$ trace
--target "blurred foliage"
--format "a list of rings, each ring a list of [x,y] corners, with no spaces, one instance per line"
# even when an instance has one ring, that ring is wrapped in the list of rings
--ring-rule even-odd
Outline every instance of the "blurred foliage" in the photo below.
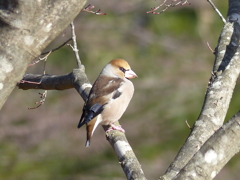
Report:
[[[122,58],[128,60],[133,70],[138,74],[139,78],[133,80],[135,87],[135,94],[128,109],[122,118],[121,123],[126,131],[126,135],[138,158],[148,179],[157,179],[167,168],[184,142],[190,131],[186,124],[185,119],[191,125],[195,122],[200,112],[215,56],[208,50],[207,41],[214,50],[223,24],[218,16],[206,1],[192,1],[190,5],[172,8],[160,15],[146,14],[152,7],[157,6],[160,1],[100,1],[92,0],[88,2],[108,15],[100,16],[84,12],[75,19],[75,26],[80,56],[91,82],[93,82],[104,65],[113,58]],[[87,180],[110,179],[126,179],[109,144],[105,139],[103,131],[98,127],[93,137],[91,148],[84,148],[85,130],[76,128],[81,112],[83,102],[79,95],[74,90],[62,91],[49,91],[47,99],[44,105],[37,109],[28,111],[27,107],[35,107],[34,102],[39,100],[38,90],[24,91],[16,89],[12,94],[1,111],[0,131],[1,135],[0,152],[0,179],[9,180],[21,179],[28,180],[32,179],[41,180],[69,180],[82,179]],[[46,66],[46,73],[51,74],[66,74],[77,68],[74,54],[68,45],[49,55]],[[238,169],[240,165],[234,158],[227,167],[218,175],[217,179],[239,179]],[[226,120],[237,112],[239,104],[238,83]],[[55,41],[50,44],[46,51],[57,47],[71,36],[69,27]],[[28,73],[43,73],[43,61],[38,64],[28,68]],[[217,5],[225,17],[227,12],[227,1],[215,1]]]

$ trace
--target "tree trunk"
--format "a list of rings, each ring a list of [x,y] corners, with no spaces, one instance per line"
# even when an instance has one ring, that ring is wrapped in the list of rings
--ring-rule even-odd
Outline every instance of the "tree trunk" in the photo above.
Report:
[[[56,0],[52,1],[46,0],[33,0],[29,1],[19,0],[5,0],[0,2],[0,91],[1,89],[0,98],[0,109],[1,109],[6,100],[16,85],[22,78],[29,64],[37,57],[41,54],[42,50],[64,30],[73,20],[79,13],[86,2],[86,0],[70,0],[66,1]]]

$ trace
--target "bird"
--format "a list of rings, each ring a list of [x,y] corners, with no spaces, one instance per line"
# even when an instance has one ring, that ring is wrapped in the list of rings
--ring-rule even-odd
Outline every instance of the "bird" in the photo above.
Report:
[[[112,130],[117,130],[125,132],[121,126],[117,126],[112,124],[120,119],[128,106],[131,99],[134,93],[134,88],[133,83],[129,80],[137,77],[136,73],[132,70],[128,62],[123,59],[113,59],[104,67],[96,80],[93,85],[91,89],[87,100],[83,108],[82,115],[79,122],[78,127],[79,128],[86,124],[87,136],[86,144],[85,145],[86,147],[90,146],[90,141],[93,134],[98,124],[104,125],[108,125],[111,127],[106,131],[108,132]]]

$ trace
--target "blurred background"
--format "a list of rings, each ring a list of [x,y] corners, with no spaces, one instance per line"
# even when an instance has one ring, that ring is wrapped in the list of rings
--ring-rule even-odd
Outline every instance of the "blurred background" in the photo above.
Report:
[[[85,66],[89,79],[93,83],[104,65],[114,58],[125,58],[139,77],[132,80],[135,86],[135,94],[128,108],[120,122],[126,131],[126,135],[143,168],[147,179],[156,179],[165,172],[187,137],[190,131],[186,124],[185,119],[192,126],[200,112],[215,57],[207,45],[207,41],[213,50],[216,46],[223,23],[207,1],[188,1],[192,4],[169,9],[161,15],[145,14],[152,8],[159,5],[163,1],[153,0],[112,1],[102,0],[91,0],[86,4],[91,4],[108,15],[101,16],[83,12],[74,20],[76,30],[79,52],[82,62]],[[84,147],[86,136],[85,128],[77,129],[77,125],[82,112],[83,101],[75,90],[55,91],[49,91],[45,104],[37,109],[27,110],[36,106],[35,102],[39,101],[41,90],[32,90],[24,91],[16,88],[3,107],[0,114],[0,179],[9,180],[50,180],[54,179],[61,180],[96,180],[103,179],[122,180],[126,178],[110,145],[106,140],[104,131],[100,125],[97,129],[92,139],[92,145],[88,148]],[[59,50],[51,54],[47,60],[46,73],[58,75],[67,74],[77,67],[74,54],[69,46],[65,46]],[[239,170],[240,166],[239,157],[235,156],[215,179],[222,179],[234,180],[240,178]],[[71,37],[70,26],[53,42],[49,46],[46,51],[55,48]],[[239,94],[234,94],[227,118],[228,119],[240,109]],[[28,68],[28,73],[43,74],[43,61]],[[213,1],[225,18],[227,13],[227,1],[218,1]],[[237,84],[235,92],[240,90],[239,84]]]

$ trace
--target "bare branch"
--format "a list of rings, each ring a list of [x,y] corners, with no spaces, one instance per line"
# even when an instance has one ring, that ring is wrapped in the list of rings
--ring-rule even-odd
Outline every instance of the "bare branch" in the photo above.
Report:
[[[236,154],[240,151],[240,112],[239,112],[234,116],[214,134],[201,148],[187,164],[180,172],[178,176],[173,180],[178,180],[185,179],[183,180],[194,179],[213,179],[229,160]]]
[[[188,128],[191,129],[192,129],[187,120],[185,120],[185,122]]]
[[[55,51],[59,49],[65,45],[70,41],[73,39],[71,38],[69,38],[69,39],[64,42],[64,43],[57,47],[49,51],[41,53],[41,55],[45,55]]]
[[[91,85],[85,73],[84,67],[82,64],[80,69],[76,69],[71,73],[64,75],[60,76],[52,75],[40,75],[26,74],[23,79],[22,83],[18,83],[18,87],[25,90],[30,89],[34,89],[63,90],[71,88],[75,88],[82,98],[86,101],[91,88]],[[144,180],[146,179],[139,163],[133,151],[126,138],[125,134],[119,131],[113,130],[106,134],[108,140],[112,146],[125,173],[128,179],[140,179]],[[103,126],[103,127],[106,132],[109,126]],[[118,122],[115,123],[119,124]]]
[[[224,121],[229,105],[236,83],[238,77],[240,72],[240,63],[239,58],[240,50],[239,46],[240,32],[240,26],[237,19],[240,19],[240,15],[230,11],[228,14],[228,21],[224,26],[221,34],[219,40],[219,44],[215,51],[215,61],[212,74],[205,97],[204,103],[200,114],[198,119],[195,123],[192,131],[176,157],[168,169],[164,176],[159,179],[171,179],[176,176],[179,172],[208,139],[211,136],[221,127]],[[231,7],[237,8],[236,5]]]
[[[56,76],[58,75],[39,74],[41,75],[33,74],[25,74],[23,78],[17,85],[19,88],[20,89],[26,90],[33,89],[55,90],[64,90],[72,88],[74,88],[74,85],[73,85],[71,80],[73,77],[72,73],[64,75],[62,75]]]
[[[176,0],[172,0],[171,3],[167,4],[167,0],[164,0],[163,3],[158,6],[157,6],[153,8],[150,9],[152,10],[145,12],[147,13],[151,13],[157,15],[158,15],[166,11],[168,8],[173,7],[186,5],[190,5],[191,4],[187,1],[189,0],[178,0],[180,1]],[[159,12],[154,12],[157,10],[162,7],[163,7],[164,4],[166,6]]]
[[[141,180],[146,180],[146,179],[140,164],[126,138],[125,134],[119,131],[114,130],[107,133],[106,134],[107,138],[109,142],[112,146],[116,154],[124,172],[128,180],[136,179]],[[81,68],[81,71],[76,70],[71,74],[75,77],[72,79],[75,79],[73,84],[75,88],[85,101],[87,100],[91,85],[85,73],[85,70],[83,65],[81,65],[81,62],[78,54],[78,50],[77,46],[75,33],[74,29],[74,25],[75,24],[71,23],[72,31],[72,36],[74,47],[73,45],[73,50],[75,54],[78,64],[80,70]],[[103,126],[105,132],[107,131],[109,126]],[[115,124],[119,125],[119,124],[118,120]]]
[[[82,12],[86,12],[98,15],[106,15],[106,13],[102,12],[101,13],[101,9],[99,9],[96,11],[91,11],[91,9],[95,8],[95,6],[90,4],[87,6],[83,9],[82,8]]]
[[[32,108],[28,108],[29,110],[36,109],[43,105],[46,99],[47,95],[47,90],[45,90],[44,93],[38,93],[42,96],[39,97],[42,99],[34,104],[38,104],[38,106]]]
[[[1,86],[0,108],[1,108],[12,91],[18,81],[20,81],[24,74],[28,65],[37,57],[38,57],[46,46],[62,32],[79,13],[85,4],[87,0],[71,0],[67,1],[33,1],[30,3],[26,1],[4,1],[4,6],[1,2],[0,15],[1,26],[0,31],[0,45],[1,57],[0,66],[4,67],[7,61],[12,70],[10,74],[8,71],[2,71],[2,75],[6,78],[1,78],[0,82]]]
[[[72,21],[71,23],[70,26],[71,24],[72,34],[73,46],[71,46],[75,54],[75,55],[77,62],[78,67],[80,68],[81,64],[81,62],[78,51],[79,51],[77,47],[77,44],[75,30],[74,24]]]
[[[88,80],[84,70],[84,66],[82,64],[80,69],[75,69],[73,72],[66,75],[57,76],[55,75],[40,75],[26,74],[23,79],[22,83],[18,83],[18,87],[25,90],[30,89],[38,89],[59,90],[63,90],[73,88],[75,88],[82,98],[86,101],[91,88],[91,85]],[[144,180],[146,179],[139,163],[131,147],[128,142],[124,133],[113,130],[115,131],[110,131],[107,135],[108,140],[114,149],[117,155],[123,169],[129,180],[136,176]],[[107,132],[108,126],[104,126],[104,130]],[[32,83],[36,81],[38,83]]]
[[[27,66],[32,66],[40,62],[41,61],[45,61],[45,63],[48,57],[51,53],[53,51],[49,51],[44,57],[39,57],[30,64]],[[45,65],[44,64],[44,66],[45,66]],[[45,70],[45,67],[44,68]]]
[[[211,48],[211,47],[207,41],[207,45],[211,52],[214,53],[216,52]]]
[[[217,13],[225,25],[226,21],[224,17],[223,17],[221,13],[214,4],[211,0],[207,0],[213,8]]]
[[[142,180],[146,180],[146,178],[140,164],[131,147],[127,140],[125,135],[123,132],[115,130],[114,130],[107,133],[106,134],[107,138],[109,142],[113,148],[118,158],[120,164],[128,180],[134,180],[132,179]],[[103,126],[104,130],[107,131],[109,127],[109,126]],[[115,125],[119,125],[119,121],[115,122]]]

